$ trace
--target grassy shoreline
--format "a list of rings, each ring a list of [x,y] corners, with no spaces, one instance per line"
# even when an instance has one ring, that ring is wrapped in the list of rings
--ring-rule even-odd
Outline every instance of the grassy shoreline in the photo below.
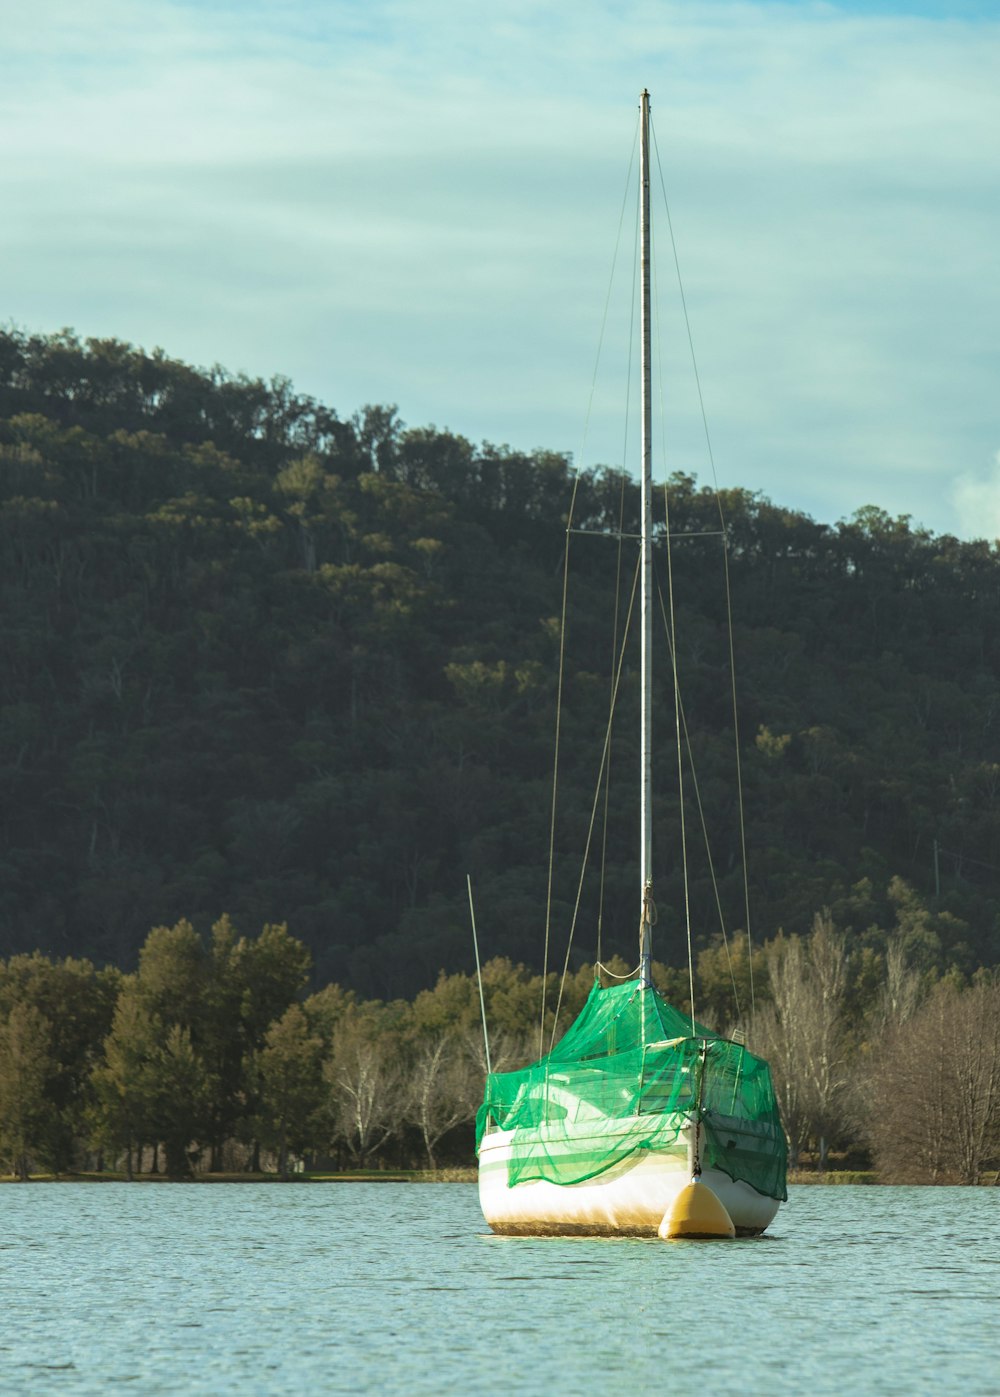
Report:
[[[445,1168],[434,1170],[391,1170],[315,1171],[292,1173],[285,1182],[295,1184],[326,1183],[473,1183],[478,1179],[475,1166]],[[162,1174],[136,1174],[131,1181],[138,1184],[189,1183],[203,1184],[222,1183],[282,1183],[280,1176],[274,1173],[204,1172],[185,1179],[174,1179]],[[808,1169],[789,1172],[788,1183],[813,1185],[878,1184],[878,1176],[872,1171],[829,1171],[819,1173]],[[119,1183],[128,1181],[124,1172],[106,1170],[101,1172],[85,1171],[58,1174],[31,1174],[30,1183]],[[11,1175],[0,1175],[0,1184],[21,1182]]]
[[[290,1183],[294,1184],[372,1182],[397,1183],[428,1183],[475,1182],[478,1176],[475,1167],[455,1167],[435,1170],[380,1170],[332,1172],[322,1171],[292,1173],[284,1182],[277,1173],[246,1173],[242,1172],[198,1173],[188,1178],[171,1178],[164,1174],[136,1174],[130,1182],[124,1172],[107,1170],[101,1172],[85,1171],[58,1174],[32,1174],[27,1183],[109,1183],[132,1182],[138,1184],[192,1183],[199,1184],[226,1183]],[[12,1175],[0,1175],[0,1184],[13,1184],[23,1182]]]
[[[197,1184],[229,1183],[274,1184],[285,1182],[292,1184],[407,1183],[473,1183],[477,1181],[477,1169],[473,1166],[426,1170],[360,1170],[339,1172],[319,1171],[294,1173],[284,1182],[276,1173],[199,1173],[187,1179],[172,1179],[162,1174],[137,1174],[131,1182],[142,1184],[192,1183]],[[875,1170],[792,1170],[788,1175],[789,1185],[862,1186],[878,1186],[883,1182]],[[29,1183],[119,1183],[128,1181],[124,1172],[104,1171],[30,1175]],[[1000,1184],[999,1174],[996,1178],[982,1178],[979,1187],[994,1187]],[[0,1176],[0,1184],[14,1184],[22,1181],[9,1174]]]
[[[788,1171],[788,1183],[794,1185],[876,1185],[881,1182],[876,1171],[842,1170],[828,1170],[821,1172],[813,1170],[799,1170]]]

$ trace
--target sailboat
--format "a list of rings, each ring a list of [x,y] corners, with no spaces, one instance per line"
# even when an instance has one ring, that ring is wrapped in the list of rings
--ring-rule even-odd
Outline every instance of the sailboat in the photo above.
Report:
[[[653,984],[651,975],[653,904],[652,835],[652,673],[653,567],[651,410],[649,92],[642,91],[640,124],[642,425],[642,511],[640,545],[641,627],[640,929],[638,978],[605,987],[598,979],[576,1021],[547,1055],[520,1071],[489,1073],[477,1123],[480,1206],[491,1229],[500,1234],[656,1235],[692,1187],[710,1191],[732,1223],[728,1235],[758,1235],[771,1223],[785,1194],[787,1148],[767,1063],[739,1042],[721,1037],[670,1005]]]

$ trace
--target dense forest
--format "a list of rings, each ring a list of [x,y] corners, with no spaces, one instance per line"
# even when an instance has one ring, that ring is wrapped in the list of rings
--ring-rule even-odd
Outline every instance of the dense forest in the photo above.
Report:
[[[635,805],[637,656],[625,646],[605,787],[600,769],[618,637],[624,635],[634,561],[635,483],[611,467],[574,475],[565,456],[480,445],[432,428],[405,429],[393,409],[368,407],[347,420],[279,379],[269,383],[200,370],[120,342],[0,333],[0,617],[4,661],[0,671],[0,951],[134,970],[150,928],[188,922],[201,937],[225,914],[242,930],[280,923],[309,951],[313,991],[334,983],[367,998],[406,999],[473,964],[465,876],[471,874],[483,954],[542,969],[558,671],[565,659],[549,963],[561,965],[575,920],[570,969],[618,954],[631,964],[638,918]],[[833,527],[781,508],[749,490],[710,491],[680,472],[669,481],[671,579],[660,547],[659,579],[675,610],[677,665],[690,750],[683,757],[695,950],[746,929],[735,755],[740,754],[754,940],[808,934],[823,908],[853,953],[880,956],[898,939],[919,974],[965,976],[1000,961],[1000,557],[996,545],[937,536],[869,506]],[[677,967],[686,957],[674,704],[667,659],[658,678],[656,847],[657,957]],[[570,564],[564,652],[561,622],[566,539]],[[735,626],[731,666],[726,578]],[[591,810],[598,813],[582,878]]]

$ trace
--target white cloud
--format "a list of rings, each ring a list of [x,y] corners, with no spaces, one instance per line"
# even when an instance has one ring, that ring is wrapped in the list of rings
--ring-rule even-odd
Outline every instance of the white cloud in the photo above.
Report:
[[[996,229],[1000,207],[1000,25],[842,11],[832,6],[592,0],[552,7],[525,0],[315,0],[92,1],[85,9],[58,0],[8,8],[0,73],[0,315],[41,331],[73,323],[82,334],[114,334],[194,360],[264,374],[283,371],[347,415],[363,401],[398,401],[403,417],[521,446],[578,447],[640,86],[650,86],[720,477],[832,520],[870,501],[943,529],[965,529],[951,463],[988,458],[996,441]],[[682,326],[664,324],[671,465],[707,470]],[[615,390],[596,397],[587,458],[615,459],[623,433]],[[625,313],[609,329],[607,363],[623,348]]]
[[[953,489],[953,499],[961,535],[970,538],[985,538],[992,541],[1000,541],[1000,451],[997,451],[988,470],[980,472],[967,472],[957,477]]]

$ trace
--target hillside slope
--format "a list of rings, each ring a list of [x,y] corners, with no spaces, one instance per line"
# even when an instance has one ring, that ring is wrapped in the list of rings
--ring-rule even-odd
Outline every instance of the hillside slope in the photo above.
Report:
[[[472,873],[484,953],[541,963],[564,542],[573,479],[561,455],[520,455],[429,429],[404,430],[391,409],[369,408],[347,422],[279,379],[269,384],[204,371],[118,343],[0,333],[1,666],[0,675],[0,956],[35,948],[130,966],[150,927],[186,916],[205,928],[224,911],[246,927],[281,920],[314,951],[319,983],[335,979],[372,995],[407,994],[471,960],[464,875]],[[934,536],[870,508],[831,528],[742,490],[725,493],[754,934],[805,930],[823,905],[858,939],[903,926],[928,963],[974,965],[1000,961],[1000,556],[994,546]],[[731,927],[744,922],[724,572],[716,497],[681,475],[671,481],[673,553],[680,684],[724,911]],[[564,956],[608,713],[618,550],[614,540],[572,534],[553,926],[554,955]],[[602,953],[631,955],[637,919],[634,794],[637,658],[625,654],[608,801]],[[684,959],[673,699],[663,658],[658,708],[657,956]],[[619,476],[603,470],[580,476],[572,523],[585,531],[616,531],[624,498]],[[720,924],[688,773],[691,900],[699,942],[709,943]],[[601,877],[593,866],[584,882],[574,957],[594,956]],[[617,620],[627,611],[635,544],[624,542]],[[625,532],[635,514],[635,487],[625,486]],[[603,799],[592,848],[601,849]]]

